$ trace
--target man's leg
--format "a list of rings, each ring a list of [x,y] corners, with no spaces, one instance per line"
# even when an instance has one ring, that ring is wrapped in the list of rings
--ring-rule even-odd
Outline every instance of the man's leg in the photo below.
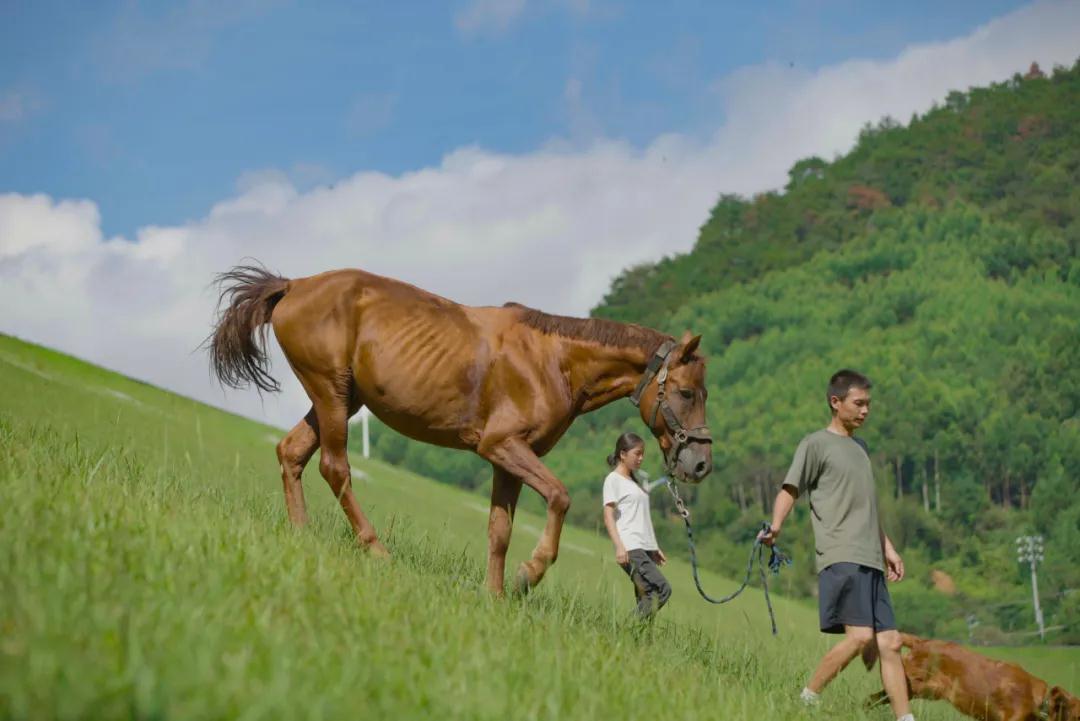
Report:
[[[899,719],[910,712],[910,703],[908,695],[907,681],[903,665],[901,651],[901,638],[899,632],[895,629],[879,632],[876,636],[879,657],[881,678],[895,716]]]
[[[845,637],[831,649],[822,659],[807,685],[807,689],[816,694],[820,693],[837,674],[847,666],[850,661],[860,654],[864,645],[873,641],[874,635],[871,627],[844,625]],[[901,666],[901,679],[903,674]],[[896,657],[899,658],[899,650]]]

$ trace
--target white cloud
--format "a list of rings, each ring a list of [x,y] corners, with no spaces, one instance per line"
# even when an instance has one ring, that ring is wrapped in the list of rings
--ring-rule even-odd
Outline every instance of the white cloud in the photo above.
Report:
[[[63,256],[94,249],[102,239],[100,228],[100,216],[95,204],[87,200],[71,200],[55,203],[45,195],[26,196],[15,194],[0,195],[0,260],[14,259],[36,249],[44,249],[49,255]]]
[[[1038,61],[1047,72],[1055,64],[1072,65],[1080,54],[1080,2],[1054,2],[1031,5],[979,27],[968,36],[941,43],[910,46],[895,59],[886,61],[851,60],[812,72],[777,64],[749,67],[720,80],[714,88],[728,109],[728,120],[713,137],[713,146],[731,149],[728,159],[738,165],[751,165],[756,158],[755,184],[779,186],[793,160],[813,154],[829,157],[849,149],[863,124],[889,115],[905,123],[913,113],[926,111],[949,92],[1005,80],[1017,72],[1025,72],[1032,61]]]
[[[526,0],[471,0],[468,5],[455,15],[455,24],[459,31],[467,35],[486,33],[496,34],[504,32],[522,16],[526,7]]]
[[[497,154],[478,148],[459,148],[436,166],[397,176],[366,171],[305,192],[283,172],[263,171],[244,176],[235,195],[221,201],[203,219],[182,226],[141,228],[134,239],[104,239],[94,202],[12,194],[0,197],[0,329],[53,346],[198,398],[282,425],[292,425],[307,409],[306,399],[279,356],[274,369],[287,391],[261,404],[255,393],[221,392],[209,380],[205,354],[192,352],[209,331],[214,299],[206,287],[213,275],[250,256],[293,278],[347,265],[395,277],[469,304],[499,304],[512,299],[553,312],[583,314],[602,297],[612,278],[626,266],[689,249],[719,192],[750,193],[781,185],[792,162],[811,153],[827,157],[850,148],[861,126],[888,113],[903,120],[953,90],[1004,79],[1036,60],[1047,70],[1055,63],[1073,64],[1080,49],[1080,3],[1038,5],[1015,13],[951,42],[910,48],[890,62],[845,62],[813,73],[776,66],[749,67],[719,82],[715,89],[726,109],[726,120],[704,141],[674,134],[658,138],[642,150],[602,139],[584,148],[560,142],[524,155]]]

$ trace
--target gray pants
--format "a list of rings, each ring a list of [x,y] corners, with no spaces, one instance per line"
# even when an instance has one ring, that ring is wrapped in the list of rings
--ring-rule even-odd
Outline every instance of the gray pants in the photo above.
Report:
[[[622,566],[623,570],[629,575],[634,585],[637,602],[637,612],[643,618],[648,618],[666,604],[670,597],[672,590],[670,585],[657,566],[652,555],[656,552],[650,552],[640,549],[628,550],[628,563]]]

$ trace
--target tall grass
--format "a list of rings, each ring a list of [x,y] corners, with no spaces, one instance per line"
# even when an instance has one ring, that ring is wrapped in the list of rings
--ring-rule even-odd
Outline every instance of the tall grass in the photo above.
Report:
[[[770,638],[761,597],[754,590],[721,610],[697,601],[686,567],[668,566],[677,596],[650,627],[633,621],[631,591],[603,540],[573,528],[564,537],[577,551],[566,550],[542,586],[526,598],[491,599],[483,590],[484,500],[374,463],[356,462],[372,480],[357,481],[358,492],[393,554],[392,561],[375,560],[356,548],[340,510],[316,472],[306,474],[312,521],[306,529],[294,530],[286,521],[268,429],[20,343],[0,337],[0,342],[0,592],[0,716],[5,718],[316,719],[373,717],[490,719],[663,718],[691,719],[810,718],[794,697],[828,642],[815,632],[813,608],[778,599],[781,638]],[[888,711],[862,712],[861,699],[879,687],[876,677],[852,668],[826,694],[823,716],[887,720]],[[513,549],[517,559],[526,556],[534,539],[521,529],[542,521],[522,513]],[[918,706],[920,719],[958,718],[939,704]],[[722,593],[732,582],[707,576],[706,581]]]

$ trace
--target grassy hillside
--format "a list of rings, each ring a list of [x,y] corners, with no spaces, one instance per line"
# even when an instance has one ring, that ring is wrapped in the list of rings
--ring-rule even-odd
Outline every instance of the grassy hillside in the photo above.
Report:
[[[273,449],[278,432],[28,344],[0,335],[0,638],[0,716],[7,718],[330,718],[359,715],[455,718],[591,718],[645,714],[677,718],[804,717],[792,697],[827,641],[814,632],[815,612],[805,603],[777,599],[781,638],[772,639],[758,591],[718,610],[695,598],[687,568],[676,561],[668,567],[676,595],[655,626],[643,631],[630,621],[631,593],[604,540],[578,529],[567,529],[562,558],[538,591],[525,599],[491,600],[481,589],[486,512],[478,497],[376,462],[356,459],[358,494],[395,555],[390,563],[371,559],[355,549],[343,517],[317,473],[306,475],[312,525],[299,533],[286,523]],[[852,669],[843,675],[826,698],[825,713],[852,718],[884,718],[858,710],[861,698],[877,688],[874,676]],[[1080,691],[1080,657],[1069,650],[1043,671],[1048,679]],[[511,551],[514,562],[527,555],[541,519],[524,511],[519,517]],[[956,718],[935,704],[919,709],[921,719]],[[707,574],[706,583],[718,593],[732,589],[732,583]]]

